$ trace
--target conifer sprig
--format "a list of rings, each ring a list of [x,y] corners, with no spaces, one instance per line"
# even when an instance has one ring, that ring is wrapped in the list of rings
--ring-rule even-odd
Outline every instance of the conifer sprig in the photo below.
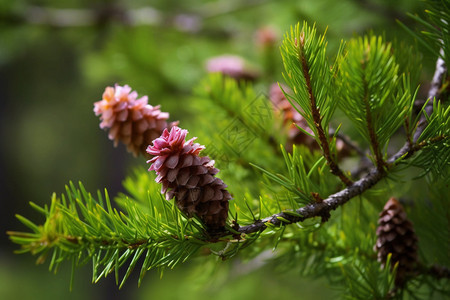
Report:
[[[266,99],[259,94],[252,86],[245,82],[238,82],[221,74],[210,74],[194,92],[198,101],[196,109],[205,112],[212,116],[211,121],[206,118],[205,123],[214,121],[214,126],[205,126],[206,132],[217,148],[231,157],[241,150],[242,145],[242,140],[254,139],[256,136],[269,146],[272,154],[281,154],[279,150],[280,138],[275,131],[275,119],[273,111]],[[223,139],[227,140],[226,145],[221,145]]]
[[[294,102],[301,106],[299,112],[307,122],[314,134],[316,140],[320,146],[333,174],[337,176],[348,186],[352,184],[352,182],[339,167],[336,161],[336,156],[331,152],[328,131],[329,122],[337,106],[337,102],[333,98],[333,86],[334,82],[333,77],[335,69],[330,68],[326,54],[326,44],[325,35],[317,36],[316,30],[315,26],[310,27],[305,22],[301,28],[299,23],[293,28],[291,28],[290,35],[286,35],[281,48],[281,52],[285,69],[284,78],[293,92],[292,96],[283,90],[287,98],[295,108]],[[338,56],[340,59],[340,52]]]
[[[376,168],[370,171],[369,174],[346,188],[329,196],[324,200],[307,205],[294,211],[294,213],[288,212],[283,212],[275,214],[262,220],[259,220],[253,224],[242,226],[237,231],[247,234],[267,229],[267,222],[274,226],[279,226],[283,224],[288,224],[302,222],[308,218],[319,217],[327,217],[331,211],[343,205],[351,199],[363,193],[375,185],[381,180],[386,177],[389,170],[414,154],[428,146],[432,146],[443,140],[440,138],[435,140],[431,139],[425,143],[413,146],[408,143],[395,154],[386,161],[388,167],[386,171]],[[450,157],[447,156],[447,160],[445,160],[445,165],[449,164]],[[444,139],[449,140],[449,136],[447,134]],[[428,163],[421,162],[427,166]]]
[[[450,3],[446,0],[426,0],[427,6],[425,17],[422,17],[408,13],[407,15],[417,22],[419,24],[423,26],[423,29],[418,33],[399,21],[398,22],[403,28],[407,32],[417,39],[422,47],[434,55],[438,53],[439,57],[444,60],[447,65],[450,63],[450,27],[448,21],[450,18]],[[443,51],[439,51],[440,48]]]
[[[429,148],[433,149],[434,146],[450,139],[449,119],[450,107],[444,109],[442,105],[430,100],[435,109],[430,113],[432,113],[427,127],[418,127],[415,133],[416,136],[422,136],[426,139],[419,143],[412,144],[408,141],[394,154],[390,158],[386,160],[386,169],[381,170],[377,167],[371,170],[368,175],[342,190],[329,196],[324,200],[307,205],[298,209],[293,212],[281,212],[268,217],[251,224],[239,227],[238,231],[242,233],[251,233],[265,230],[268,223],[271,226],[277,226],[294,223],[301,222],[309,218],[318,217],[327,217],[331,211],[347,203],[350,199],[363,193],[375,185],[381,180],[387,176],[390,170],[415,154],[425,149]],[[445,155],[440,154],[439,158],[443,159],[444,167],[450,163],[450,158],[447,151]],[[435,77],[440,77],[439,73],[446,72],[446,67],[436,69]],[[439,89],[434,89],[430,93],[430,98],[435,99],[437,95],[432,93],[439,93]],[[419,166],[430,166],[430,160],[423,160]],[[433,156],[428,159],[437,159]],[[446,149],[446,147],[438,147],[441,149]],[[289,185],[288,180],[285,185]]]
[[[413,108],[414,98],[410,90],[409,79],[403,74],[399,74],[399,67],[391,51],[391,45],[384,43],[381,37],[368,36],[351,40],[347,45],[347,54],[340,67],[338,78],[339,92],[339,105],[361,135],[369,143],[377,168],[381,171],[385,166],[386,148],[390,139],[398,128],[403,125]]]
[[[148,210],[142,210],[135,201],[125,198],[122,202],[124,213],[113,208],[106,190],[104,196],[99,192],[96,200],[86,191],[81,183],[79,190],[71,183],[66,189],[66,194],[58,198],[53,194],[50,207],[42,207],[32,204],[35,209],[46,217],[44,225],[38,225],[21,216],[17,216],[20,221],[30,229],[32,233],[16,232],[8,232],[12,241],[22,246],[18,253],[29,252],[34,255],[39,255],[36,262],[41,263],[50,258],[50,270],[56,271],[60,263],[64,261],[72,261],[72,274],[76,266],[82,265],[91,259],[93,267],[93,274],[92,281],[96,282],[111,273],[115,273],[116,283],[121,287],[127,279],[141,257],[145,257],[140,270],[139,285],[147,270],[154,268],[161,270],[167,267],[172,268],[183,262],[198,251],[202,246],[206,245],[204,231],[198,221],[186,219],[173,204],[158,196],[150,195]],[[127,266],[127,270],[123,278],[119,282],[119,268]]]

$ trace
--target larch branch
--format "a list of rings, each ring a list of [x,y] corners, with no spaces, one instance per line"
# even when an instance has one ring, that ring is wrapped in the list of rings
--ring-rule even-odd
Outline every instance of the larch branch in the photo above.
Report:
[[[299,51],[299,59],[301,64],[303,76],[304,76],[310,102],[311,106],[311,111],[313,118],[315,128],[316,128],[323,154],[327,162],[330,167],[331,173],[339,177],[342,182],[348,186],[349,186],[353,183],[343,172],[339,167],[335,160],[331,155],[330,151],[329,142],[321,123],[322,119],[319,109],[317,105],[311,82],[309,66],[303,50],[304,42],[304,33],[300,37],[300,43],[298,47]]]
[[[301,222],[309,218],[317,217],[321,217],[326,219],[329,215],[330,211],[334,210],[343,205],[354,197],[361,194],[375,185],[389,174],[389,173],[374,167],[366,176],[350,185],[344,189],[332,195],[320,202],[313,203],[300,208],[294,211],[301,216],[294,216],[291,214],[283,212],[278,213],[266,218],[245,226],[238,226],[237,231],[242,234],[247,234],[265,230],[267,227],[266,222],[276,226],[286,224],[286,219],[290,223]],[[436,69],[428,96],[430,100],[425,110],[427,114],[431,114],[433,107],[433,101],[439,98],[440,94],[440,90],[447,73],[447,69],[443,60],[439,57],[436,65]],[[399,159],[406,159],[421,149],[423,145],[419,144],[412,144],[407,141],[399,150],[386,161],[388,169],[396,165]],[[421,121],[414,135],[414,143],[418,138],[426,127],[426,119],[423,115]],[[441,139],[436,139],[429,142],[434,142]]]

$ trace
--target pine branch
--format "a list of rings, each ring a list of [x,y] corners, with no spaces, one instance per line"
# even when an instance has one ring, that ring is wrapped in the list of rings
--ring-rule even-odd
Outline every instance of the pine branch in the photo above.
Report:
[[[364,92],[363,90],[363,99],[365,114],[366,115],[367,129],[369,133],[370,143],[372,146],[375,157],[377,169],[381,172],[383,172],[384,160],[383,160],[381,152],[374,127],[372,119],[372,114],[369,101],[369,96],[370,98],[368,83],[365,77],[363,71],[363,76],[362,80]],[[366,68],[367,58],[368,60],[367,54],[365,58],[362,62],[362,69],[364,70]]]
[[[417,128],[413,138],[413,142],[416,143],[420,137],[427,125],[428,124],[427,117],[430,116],[433,111],[433,106],[436,101],[440,99],[442,86],[444,85],[447,74],[447,67],[444,61],[441,57],[438,57],[436,64],[436,67],[428,94],[428,100],[423,110],[423,113],[420,118],[418,122]],[[395,161],[409,152],[409,150],[414,146],[407,142],[397,153],[393,155],[391,159]]]
[[[331,155],[329,143],[324,130],[322,126],[322,118],[317,105],[314,93],[312,88],[309,67],[305,55],[303,48],[304,48],[304,31],[300,36],[299,53],[298,53],[302,68],[303,75],[305,79],[308,93],[311,105],[311,109],[312,115],[314,122],[319,138],[320,144],[323,151],[324,156],[329,164],[331,172],[340,178],[342,182],[348,186],[353,183],[343,172],[339,167]]]
[[[399,25],[419,42],[424,50],[426,50],[433,55],[440,49],[444,50],[440,53],[440,57],[444,59],[445,63],[448,65],[450,61],[450,54],[449,50],[450,40],[450,27],[448,26],[448,22],[450,15],[450,7],[447,0],[426,0],[427,8],[425,11],[425,18],[420,17],[417,15],[407,14],[410,18],[423,28],[420,33],[407,27],[407,26],[400,21],[398,21]]]
[[[360,159],[358,166],[354,168],[351,172],[351,178],[360,178],[361,174],[368,173],[371,169],[373,165],[372,161],[368,158],[367,154],[358,144],[353,141],[347,136],[339,132],[336,133],[334,129],[330,129],[329,135],[334,136],[338,139],[342,141],[348,148],[354,151],[359,155]]]
[[[318,217],[323,217],[328,218],[329,212],[344,204],[352,198],[363,193],[365,191],[373,186],[381,180],[384,176],[379,171],[375,170],[365,177],[355,182],[351,185],[343,190],[330,196],[321,202],[314,203],[298,209],[294,212],[282,212],[269,217],[246,226],[241,226],[238,231],[246,234],[266,229],[267,227],[266,223],[269,223],[275,226],[279,226],[283,224],[301,222],[309,218]]]
[[[366,154],[363,149],[362,149],[353,141],[347,136],[339,132],[335,133],[337,132],[333,129],[330,129],[329,131],[329,135],[334,136],[332,135],[336,136],[336,138],[340,140],[347,146],[351,149],[355,151],[358,155],[365,158],[366,156]]]
[[[54,193],[50,207],[41,208],[34,204],[31,205],[46,217],[44,225],[38,225],[18,214],[17,218],[33,232],[19,232],[11,231],[7,232],[11,240],[22,247],[16,253],[24,253],[29,252],[34,255],[40,254],[36,263],[44,263],[51,253],[50,270],[56,270],[60,262],[71,260],[73,269],[77,266],[84,264],[90,259],[93,264],[93,276],[92,281],[96,282],[114,271],[117,284],[122,286],[136,265],[140,257],[145,257],[141,267],[139,284],[149,268],[162,269],[166,267],[172,268],[185,261],[199,250],[206,243],[207,236],[197,220],[187,220],[173,204],[161,198],[147,199],[152,203],[143,209],[139,204],[125,197],[121,203],[125,210],[120,212],[113,208],[106,192],[104,196],[99,192],[97,201],[82,186],[78,189],[71,183],[66,192],[67,197],[63,195],[59,200]],[[128,265],[123,279],[119,283],[119,268]]]
[[[258,101],[258,97],[255,95],[253,90],[244,82],[239,82],[222,74],[211,74],[204,85],[206,87],[204,91],[198,91],[199,95],[204,94],[210,103],[218,107],[226,113],[227,120],[236,120],[244,125],[249,127],[251,131],[256,132],[262,139],[266,141],[276,155],[281,154],[278,141],[274,137],[269,130],[273,119],[274,119],[272,110],[266,106],[260,104],[262,103],[252,103]],[[250,110],[253,106],[254,110]]]
[[[344,189],[336,193],[331,195],[327,199],[300,208],[295,211],[288,211],[278,213],[266,218],[245,226],[241,226],[236,230],[242,234],[247,234],[265,230],[268,223],[274,226],[279,226],[285,224],[289,224],[303,221],[310,218],[317,217],[322,217],[325,222],[328,219],[330,212],[343,205],[352,198],[361,194],[375,185],[381,180],[387,176],[389,170],[418,151],[429,145],[445,138],[450,138],[447,136],[429,138],[426,142],[412,145],[407,141],[403,147],[386,161],[387,167],[387,171],[376,168],[372,169],[366,176]],[[438,61],[432,87],[429,92],[431,105],[427,112],[431,114],[433,107],[433,103],[439,96],[438,92],[441,88],[435,88],[436,81],[446,75],[446,68],[444,64],[440,62],[440,57]],[[425,130],[426,124],[417,128],[415,135],[418,139]],[[442,86],[442,80],[440,80],[439,87]]]
[[[419,120],[417,131],[414,135],[413,141],[416,142],[427,125],[426,115],[430,116],[432,112],[433,106],[434,101],[440,99],[442,91],[441,89],[444,83],[447,79],[447,66],[445,65],[444,58],[440,57],[444,55],[442,48],[439,53],[442,55],[437,58],[436,67],[428,94],[428,101],[424,109],[424,114],[422,114]]]
[[[386,163],[384,159],[386,155],[385,150],[390,140],[399,127],[404,124],[412,109],[414,98],[411,88],[409,76],[405,74],[392,53],[392,47],[390,43],[385,43],[381,37],[367,36],[363,38],[353,39],[347,44],[347,55],[340,66],[340,70],[337,78],[339,89],[338,101],[341,108],[364,139],[368,142],[377,167],[380,171],[384,168]]]
[[[238,232],[246,234],[265,230],[267,227],[266,223],[269,223],[275,226],[279,226],[283,224],[287,224],[306,221],[304,220],[315,217],[321,217],[327,220],[331,211],[343,205],[354,197],[360,195],[367,190],[376,185],[379,181],[387,176],[385,170],[381,171],[377,169],[371,170],[368,175],[357,181],[348,187],[341,191],[331,195],[326,199],[321,202],[314,203],[298,209],[294,212],[287,211],[276,214],[249,225],[239,227]],[[420,146],[410,147],[408,144],[403,147],[386,162],[392,167],[399,162],[396,158],[403,157],[403,159],[408,158],[418,151],[422,149],[425,144]]]
[[[336,107],[337,103],[331,96],[333,89],[332,84],[333,80],[327,60],[326,55],[326,48],[325,35],[316,37],[316,31],[315,26],[309,28],[305,22],[302,27],[298,23],[295,29],[291,29],[291,36],[286,38],[283,43],[282,50],[282,55],[286,73],[284,77],[293,92],[293,95],[289,95],[283,90],[287,98],[303,117],[307,121],[309,126],[313,131],[325,157],[332,173],[348,186],[352,184],[352,182],[339,167],[331,152],[327,133],[324,128],[327,128],[330,119]],[[292,102],[295,101],[301,108],[301,110]]]

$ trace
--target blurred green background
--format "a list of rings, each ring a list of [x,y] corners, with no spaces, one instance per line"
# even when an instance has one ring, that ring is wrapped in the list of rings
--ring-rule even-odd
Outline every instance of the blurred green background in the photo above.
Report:
[[[202,118],[192,108],[192,90],[206,74],[205,63],[208,58],[225,54],[241,55],[261,75],[256,84],[261,92],[267,93],[269,84],[281,79],[282,64],[278,49],[283,33],[298,21],[315,22],[320,33],[328,27],[327,35],[331,52],[336,49],[340,41],[372,30],[390,39],[396,38],[411,43],[410,37],[396,24],[396,19],[411,24],[405,12],[420,13],[423,9],[421,1],[405,0],[297,0],[246,0],[217,1],[195,0],[182,1],[168,0],[147,1],[51,0],[0,0],[0,131],[1,137],[0,160],[0,298],[43,299],[146,299],[150,297],[165,299],[195,298],[246,299],[293,297],[297,299],[331,299],[336,291],[321,280],[302,279],[288,274],[280,274],[266,268],[259,268],[253,271],[241,271],[244,266],[231,262],[212,270],[210,265],[207,274],[220,273],[220,268],[235,268],[228,274],[211,281],[196,280],[207,275],[189,269],[189,265],[165,273],[161,281],[158,274],[150,272],[138,290],[136,278],[131,278],[122,290],[118,290],[112,277],[91,285],[90,265],[76,271],[74,290],[69,292],[70,266],[63,268],[55,275],[46,271],[47,265],[35,266],[33,256],[12,254],[17,247],[8,240],[5,231],[26,229],[13,217],[17,213],[37,221],[38,215],[28,206],[29,200],[41,205],[49,202],[52,191],[61,194],[69,181],[82,181],[89,192],[107,187],[111,196],[122,190],[121,182],[133,166],[145,166],[145,159],[131,157],[123,147],[113,148],[105,133],[98,128],[99,121],[93,112],[93,102],[100,100],[105,86],[128,84],[141,95],[148,95],[151,105],[162,104],[162,110],[170,112],[172,120],[178,120],[188,128],[195,127],[195,118]],[[270,46],[258,44],[257,31],[268,27],[276,34],[274,44]],[[430,77],[434,62],[424,57],[425,79]]]

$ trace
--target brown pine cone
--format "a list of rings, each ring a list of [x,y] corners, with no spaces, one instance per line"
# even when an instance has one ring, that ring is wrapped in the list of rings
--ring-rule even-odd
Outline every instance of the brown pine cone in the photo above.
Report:
[[[165,112],[161,112],[158,105],[154,107],[148,104],[148,97],[144,96],[138,99],[135,91],[131,92],[131,88],[127,85],[122,87],[116,84],[115,87],[107,87],[103,95],[102,100],[94,103],[94,111],[97,116],[100,115],[101,122],[100,128],[109,130],[108,138],[114,141],[114,147],[120,141],[125,144],[127,150],[136,156],[140,153],[147,155],[146,148],[155,139],[160,136],[163,130],[169,126],[177,124],[168,124],[166,120],[169,118],[169,114]]]
[[[221,229],[225,226],[228,213],[229,201],[232,197],[226,189],[227,185],[220,179],[214,176],[220,171],[214,167],[214,161],[205,156],[201,157],[198,155],[205,147],[193,142],[196,138],[185,141],[187,131],[174,126],[169,132],[166,128],[161,136],[153,141],[153,145],[148,147],[147,152],[155,157],[147,162],[153,163],[148,170],[155,170],[158,175],[155,181],[162,184],[162,188],[161,193],[165,193],[166,200],[169,200],[174,197],[177,207],[189,217],[196,215],[205,223],[209,230],[216,231]]]
[[[391,253],[391,269],[398,263],[395,285],[400,287],[404,284],[406,277],[414,272],[418,261],[417,252],[417,246],[418,240],[414,230],[413,225],[408,219],[403,207],[395,198],[390,198],[384,207],[380,215],[378,222],[379,225],[376,232],[377,236],[377,240],[374,249],[378,255],[378,261],[385,265],[388,254]]]

